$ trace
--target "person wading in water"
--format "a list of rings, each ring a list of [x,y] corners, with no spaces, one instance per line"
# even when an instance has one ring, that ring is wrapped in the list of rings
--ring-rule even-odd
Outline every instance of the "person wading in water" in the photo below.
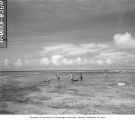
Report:
[[[60,79],[60,75],[59,77],[57,73],[56,72],[56,77],[59,82]]]
[[[81,72],[80,75],[80,80],[83,81],[83,77]]]
[[[73,81],[74,80],[74,76],[71,72],[70,76],[70,80]]]

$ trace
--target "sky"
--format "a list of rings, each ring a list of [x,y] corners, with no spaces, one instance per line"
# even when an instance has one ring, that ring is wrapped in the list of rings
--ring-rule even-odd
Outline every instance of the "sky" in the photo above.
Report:
[[[8,0],[8,12],[7,16],[8,28],[8,48],[0,48],[0,69],[5,70],[21,70],[46,69],[89,69],[118,68],[122,68],[126,69],[135,68],[135,0]]]

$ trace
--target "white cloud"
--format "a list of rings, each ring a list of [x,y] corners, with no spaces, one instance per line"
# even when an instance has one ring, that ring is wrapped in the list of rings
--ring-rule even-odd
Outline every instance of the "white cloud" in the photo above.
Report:
[[[110,59],[105,59],[107,60],[95,60],[95,63],[99,65],[111,65],[114,61]],[[94,63],[94,62],[93,61],[93,63]]]
[[[84,65],[89,64],[89,63],[88,59],[79,57],[75,59],[75,63],[82,65]]]
[[[106,50],[110,49],[108,44],[104,44],[98,43],[99,44],[93,43],[90,43],[86,44],[77,44],[79,45],[73,44],[64,44],[48,46],[44,47],[43,55],[50,56],[51,56],[51,61],[53,65],[83,65],[93,64],[97,65],[96,64],[100,65],[105,63],[105,61],[99,60],[98,59],[90,60],[92,56],[96,54],[105,50]],[[86,57],[87,55],[87,59]],[[91,56],[88,56],[89,55]]]
[[[63,58],[63,64],[66,65],[84,65],[89,64],[89,61],[86,59],[85,58],[83,59],[80,57],[76,57],[78,58]]]
[[[59,55],[53,55],[51,59],[53,64],[56,65],[61,65],[62,61],[62,56],[58,54]]]
[[[24,62],[27,66],[28,64],[29,66],[30,62],[29,60],[25,60]]]
[[[126,32],[125,34],[121,34],[119,33],[114,35],[114,41],[116,45],[120,48],[125,49],[135,49],[135,37],[133,37],[130,33]]]
[[[68,58],[63,57],[60,55],[55,55],[53,56],[52,57],[52,61],[53,65],[74,65],[72,66],[77,65],[75,66],[82,65],[107,65],[105,64],[110,65],[114,62],[112,59],[94,59],[86,58],[88,59],[79,57],[73,58],[72,57]]]
[[[65,58],[63,60],[63,64],[66,65],[72,65],[74,63],[73,59],[69,59]]]
[[[48,58],[44,57],[40,60],[40,65],[49,65],[50,62]]]
[[[119,56],[122,56],[126,54],[126,52],[121,51],[123,52],[119,51],[113,51],[111,52],[104,52],[99,54],[98,57],[105,58],[109,58],[107,57],[111,58],[109,57],[114,58],[115,58]]]
[[[13,64],[17,67],[22,67],[23,65],[22,61],[19,57],[16,62]]]
[[[93,43],[89,43],[87,44],[78,44],[80,45],[72,44],[64,44],[56,45],[48,46],[44,47],[44,51],[42,53],[47,55],[48,53],[48,55],[61,54],[63,56],[72,56],[83,55],[88,53],[92,53],[103,50],[107,48],[109,48],[109,46],[105,44],[97,43],[99,44]]]
[[[94,60],[88,60],[88,63],[93,64],[94,64]]]
[[[104,65],[106,63],[102,60],[96,60],[96,63],[99,65]]]
[[[76,63],[81,63],[82,61],[82,60],[79,56],[76,60]]]
[[[84,59],[83,62],[86,63],[89,61],[86,59]]]
[[[109,59],[108,59],[104,62],[109,65],[113,63],[113,60]]]
[[[114,59],[120,57],[118,56],[122,56],[126,54],[125,52],[121,52],[117,51],[119,52],[115,51],[113,52],[105,52],[98,54],[100,55],[95,56],[95,58],[104,59],[111,58],[109,59]]]
[[[6,59],[4,61],[4,65],[7,66],[10,64],[10,60]]]
[[[86,49],[103,49],[108,48],[108,45],[107,44],[97,43],[99,44],[93,43],[88,43],[86,44],[80,44],[80,46]]]

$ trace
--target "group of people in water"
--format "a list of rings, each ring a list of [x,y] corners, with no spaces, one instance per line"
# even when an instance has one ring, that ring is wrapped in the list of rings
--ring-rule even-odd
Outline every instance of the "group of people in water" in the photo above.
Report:
[[[82,81],[83,81],[83,77],[84,78],[82,74],[83,73],[79,73],[77,76],[79,77],[75,77],[75,74],[71,73],[69,75],[69,79],[71,82]],[[61,78],[60,75],[59,76],[57,72],[56,74],[56,80],[59,81],[60,81]],[[107,76],[111,73],[106,70],[104,70],[104,75],[106,76],[107,74]],[[49,80],[45,80],[45,82],[51,81]]]
[[[77,76],[79,77],[75,77],[75,74],[71,73],[69,75],[69,80],[72,82],[79,81],[83,81],[83,77],[84,78],[82,74],[83,73],[79,73]],[[110,73],[108,70],[104,70],[104,73],[105,77],[111,74]],[[56,80],[59,81],[60,81],[61,78],[60,75],[59,76],[57,72],[56,74]],[[45,82],[51,81],[49,80],[45,80]]]
[[[78,80],[82,81],[83,80],[83,76],[82,73],[80,73],[78,78],[75,78],[74,74],[72,72],[69,76],[69,80],[73,82],[76,81],[80,81]],[[56,73],[56,77],[58,81],[61,79],[59,75]]]

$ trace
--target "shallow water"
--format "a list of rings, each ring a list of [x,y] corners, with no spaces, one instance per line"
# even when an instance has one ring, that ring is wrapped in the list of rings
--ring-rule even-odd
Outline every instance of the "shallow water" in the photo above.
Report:
[[[97,72],[81,71],[83,75],[83,81],[73,82],[69,81],[69,77],[70,71],[32,71],[30,72],[1,72],[0,81],[0,114],[135,114],[135,76],[134,72],[120,72],[118,73],[114,72],[110,72],[108,75],[103,72]],[[79,76],[79,71],[71,71],[75,76],[76,80]],[[60,81],[57,81],[56,77],[56,73],[61,77]],[[119,83],[124,83],[124,86],[119,86]]]

